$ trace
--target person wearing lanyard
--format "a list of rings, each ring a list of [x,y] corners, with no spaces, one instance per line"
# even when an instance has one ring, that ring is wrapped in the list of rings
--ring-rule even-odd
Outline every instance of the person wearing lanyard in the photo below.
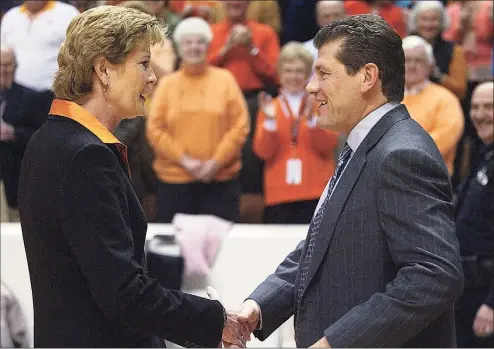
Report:
[[[494,118],[493,105],[494,101],[493,94],[494,86],[493,82],[487,82],[479,85],[473,92],[471,104],[471,118],[479,137],[484,144],[477,158],[474,169],[469,177],[460,185],[456,199],[456,232],[459,240],[465,278],[465,282],[463,294],[456,307],[456,320],[458,347],[479,347],[490,348],[494,347],[494,240],[494,163],[493,128]]]
[[[313,57],[302,43],[290,42],[283,47],[278,62],[278,70],[281,86],[279,97],[273,99],[265,93],[260,93],[256,132],[254,136],[253,149],[258,156],[265,161],[264,174],[264,200],[266,206],[264,216],[265,223],[284,224],[308,224],[313,216],[318,200],[335,168],[334,149],[337,145],[338,134],[317,127],[313,104],[305,90],[305,86],[312,69]]]

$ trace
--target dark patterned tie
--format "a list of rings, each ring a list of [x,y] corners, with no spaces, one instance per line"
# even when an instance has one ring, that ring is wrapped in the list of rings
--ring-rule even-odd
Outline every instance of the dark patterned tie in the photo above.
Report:
[[[349,160],[352,153],[352,150],[346,142],[339,156],[337,165],[334,173],[330,180],[328,187],[327,194],[324,201],[313,219],[309,228],[309,240],[306,255],[303,261],[302,260],[300,281],[298,289],[297,300],[300,301],[307,281],[308,271],[313,255],[317,233],[318,233],[323,216],[334,188],[346,165]]]

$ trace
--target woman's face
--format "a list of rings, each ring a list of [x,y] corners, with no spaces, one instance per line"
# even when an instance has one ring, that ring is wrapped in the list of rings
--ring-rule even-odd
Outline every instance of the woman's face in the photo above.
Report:
[[[208,47],[208,41],[201,35],[191,34],[183,37],[180,41],[178,47],[179,54],[185,64],[190,65],[195,65],[202,64],[206,62],[206,58]]]
[[[303,61],[299,59],[294,59],[296,60],[287,61],[282,64],[280,68],[279,74],[280,78],[280,83],[283,88],[289,92],[293,93],[297,93],[305,90],[308,81],[308,77],[307,66]]]
[[[114,65],[109,64],[109,86],[106,92],[106,98],[117,114],[121,118],[130,118],[138,116],[144,116],[146,111],[145,104],[153,86],[157,80],[150,64],[150,49],[149,44],[141,44],[127,56],[122,64]]]
[[[422,10],[416,17],[416,21],[417,33],[427,41],[431,42],[440,34],[441,28],[441,12],[436,9]]]

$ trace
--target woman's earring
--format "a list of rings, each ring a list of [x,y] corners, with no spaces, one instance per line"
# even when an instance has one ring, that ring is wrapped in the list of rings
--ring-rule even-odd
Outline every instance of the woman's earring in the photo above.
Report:
[[[110,86],[110,82],[108,78],[104,84],[104,88],[103,86],[104,92],[107,92],[108,91]]]

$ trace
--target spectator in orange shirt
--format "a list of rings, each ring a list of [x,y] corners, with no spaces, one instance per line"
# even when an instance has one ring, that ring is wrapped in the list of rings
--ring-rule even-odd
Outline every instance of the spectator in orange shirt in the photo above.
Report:
[[[412,118],[426,130],[435,142],[444,160],[450,174],[454,173],[454,162],[457,144],[462,134],[464,126],[464,116],[458,98],[450,91],[444,87],[429,80],[431,70],[435,63],[432,46],[420,36],[408,36],[403,41],[403,47],[405,55],[405,95],[402,103],[406,106]]]
[[[420,36],[433,46],[434,54],[436,63],[431,76],[431,81],[438,83],[452,91],[461,100],[465,95],[467,84],[467,66],[463,50],[460,45],[447,41],[442,38],[443,31],[449,27],[449,18],[441,1],[422,1],[415,4],[409,15],[409,29],[412,34]]]
[[[210,45],[208,59],[212,64],[226,68],[232,72],[237,79],[241,89],[245,92],[262,90],[269,85],[277,82],[275,62],[277,61],[279,53],[279,43],[275,32],[268,26],[247,19],[247,8],[250,1],[224,1],[226,16],[225,20],[212,26],[213,39]]]
[[[277,79],[276,64],[279,54],[279,42],[276,34],[271,27],[247,19],[247,9],[250,1],[224,1],[226,16],[225,20],[216,24],[212,25],[213,37],[210,45],[208,59],[211,64],[228,69],[235,77],[247,101],[252,126],[256,124],[255,120],[257,113],[257,96],[260,91],[266,90],[273,94],[277,93]],[[241,176],[243,193],[262,193],[262,162],[252,152],[252,131],[245,144],[243,155],[244,164]]]
[[[176,213],[199,214],[211,214],[233,222],[239,222],[239,206],[240,184],[238,177],[241,166],[241,150],[250,129],[246,103],[235,79],[228,70],[208,65],[206,58],[208,45],[213,35],[207,22],[199,17],[192,17],[181,21],[176,28],[173,37],[182,61],[181,69],[162,78],[153,96],[148,122],[146,126],[149,142],[155,154],[153,167],[159,180],[158,189],[156,221],[162,223],[170,223]]]
[[[311,54],[302,43],[292,42],[285,45],[281,52],[278,64],[281,87],[280,94],[273,100],[267,93],[261,93],[259,97],[260,108],[254,140],[254,152],[265,161],[264,175],[265,223],[286,224],[309,224],[319,199],[334,168],[334,152],[338,139],[338,134],[318,128],[316,124],[317,117],[314,113],[315,107],[305,89],[306,84],[312,70],[313,59]]]
[[[353,15],[371,13],[381,16],[388,24],[392,26],[395,30],[402,38],[406,36],[407,32],[405,16],[403,9],[395,5],[394,1],[384,0],[352,1],[345,1],[345,8],[348,15]]]

